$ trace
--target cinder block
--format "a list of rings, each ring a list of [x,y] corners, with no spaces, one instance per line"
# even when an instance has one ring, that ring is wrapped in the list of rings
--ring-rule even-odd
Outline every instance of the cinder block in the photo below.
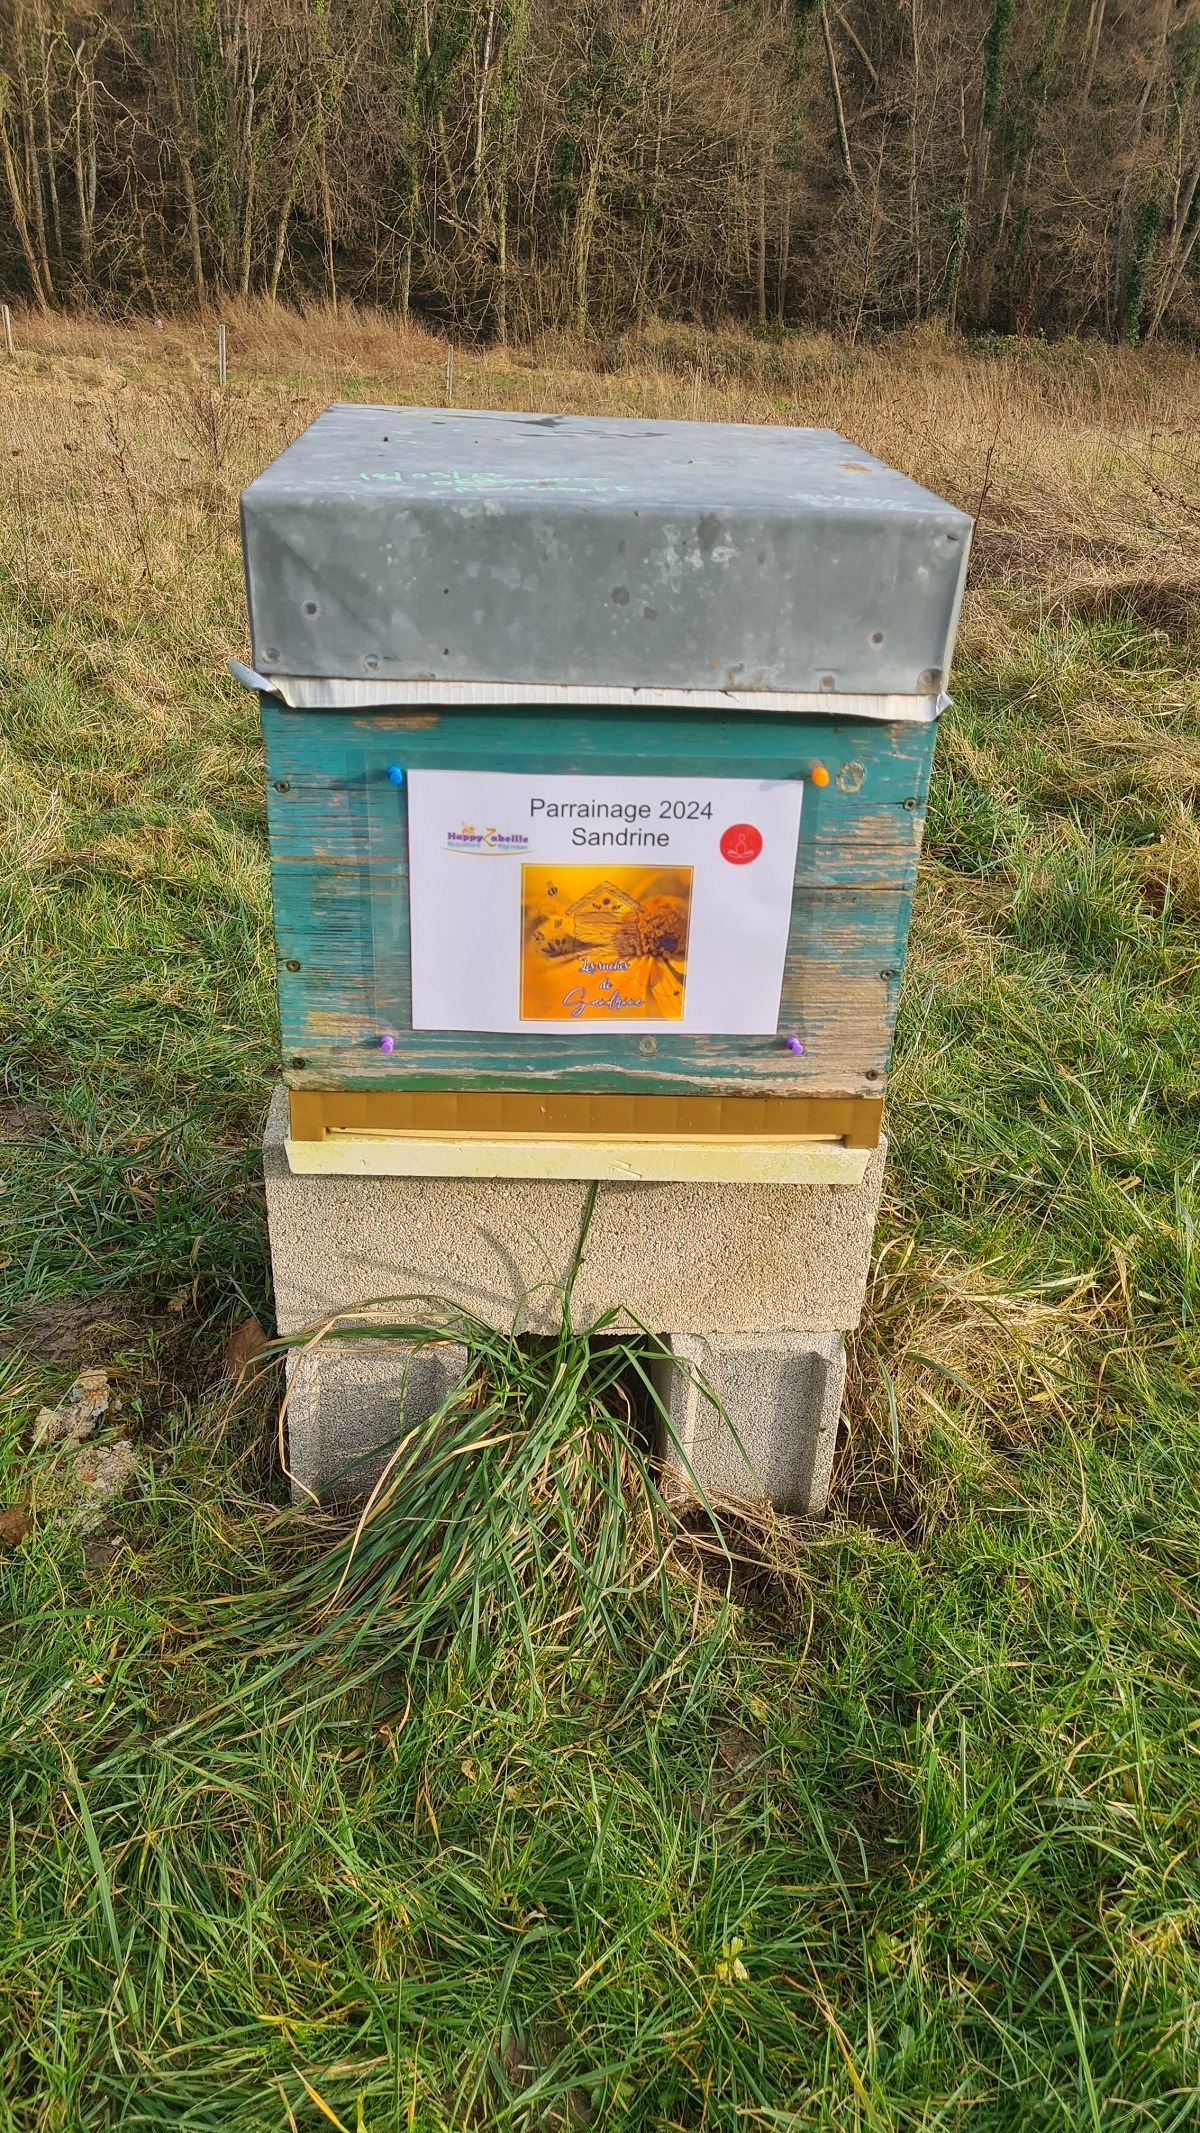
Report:
[[[429,1418],[450,1394],[466,1369],[466,1350],[452,1343],[417,1348],[396,1342],[365,1338],[342,1341],[327,1339],[290,1351],[286,1365],[288,1462],[295,1500],[356,1501],[368,1495],[401,1431]]]
[[[580,1181],[292,1174],[286,1156],[287,1096],[281,1087],[273,1099],[263,1144],[277,1323],[284,1334],[378,1298],[410,1298],[364,1315],[391,1319],[415,1314],[417,1298],[436,1297],[501,1329],[548,1331],[559,1321],[561,1283],[573,1259],[589,1187]],[[854,1328],[859,1320],[885,1163],[882,1144],[855,1186],[605,1182],[601,1185],[572,1301],[572,1324],[582,1329],[615,1307],[618,1327],[742,1334]]]
[[[862,1185],[849,1187],[602,1183],[572,1299],[572,1323],[582,1329],[614,1309],[619,1328],[640,1327],[668,1350],[654,1370],[683,1458],[665,1440],[660,1449],[684,1488],[689,1465],[704,1493],[818,1514],[826,1502],[844,1377],[843,1334],[859,1322],[885,1160],[883,1146],[872,1155]],[[556,1325],[588,1191],[579,1181],[294,1175],[287,1164],[287,1097],[281,1089],[272,1103],[264,1151],[277,1321],[284,1335],[342,1313],[380,1322],[419,1317],[423,1298],[465,1310],[496,1328],[541,1332]],[[383,1462],[346,1466],[399,1434],[401,1402],[409,1423],[434,1411],[464,1367],[464,1351],[330,1338],[294,1355],[290,1365],[289,1460],[297,1483],[315,1494],[365,1495]],[[711,1385],[730,1420],[703,1394],[696,1373]]]
[[[815,1516],[825,1511],[846,1369],[843,1334],[832,1329],[823,1332],[671,1334],[666,1353],[651,1365],[655,1389],[671,1421],[660,1423],[659,1453],[678,1493],[694,1493],[697,1486],[708,1499],[769,1500],[782,1509]]]

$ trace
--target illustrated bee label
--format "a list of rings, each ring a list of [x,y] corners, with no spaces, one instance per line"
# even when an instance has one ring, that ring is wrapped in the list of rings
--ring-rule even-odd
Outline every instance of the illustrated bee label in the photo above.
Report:
[[[633,1021],[681,1021],[684,1014],[693,868],[537,866],[525,863],[521,869],[521,1021],[599,1021],[615,1025]]]
[[[803,781],[410,769],[393,804],[407,810],[413,1028],[430,1030],[558,1033],[599,1039],[627,1030],[707,1034],[775,1032],[791,921]],[[396,1018],[390,1003],[379,1001],[379,1016]]]

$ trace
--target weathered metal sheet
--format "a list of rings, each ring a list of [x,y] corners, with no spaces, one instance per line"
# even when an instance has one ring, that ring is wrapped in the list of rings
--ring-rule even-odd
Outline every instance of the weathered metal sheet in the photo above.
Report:
[[[244,492],[241,515],[256,669],[267,679],[522,684],[755,694],[936,697],[948,667],[972,528],[968,517],[828,430],[357,406],[331,407]]]
[[[279,676],[271,680],[231,658],[229,671],[243,686],[260,693],[276,694],[291,709],[333,710],[416,709],[482,709],[500,712],[533,708],[574,709],[628,707],[646,710],[709,711],[827,715],[831,703],[827,693],[791,691],[732,691],[635,688],[622,686],[456,682],[375,682],[303,676]],[[837,717],[927,723],[934,721],[950,701],[944,692],[918,695],[837,695]]]

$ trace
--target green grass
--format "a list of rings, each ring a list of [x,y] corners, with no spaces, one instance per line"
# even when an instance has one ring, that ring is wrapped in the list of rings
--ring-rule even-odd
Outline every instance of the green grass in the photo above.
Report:
[[[247,1310],[270,1311],[255,1147],[275,1062],[265,840],[253,706],[221,677],[242,625],[230,506],[239,476],[274,448],[281,420],[269,380],[247,397],[240,431],[165,489],[153,470],[174,451],[173,410],[116,397],[127,483],[97,417],[81,468],[43,453],[44,500],[8,518],[1,598],[4,1115],[0,1506],[33,1499],[35,1531],[0,1559],[0,2130],[100,2128],[689,2128],[1189,2128],[1200,2115],[1200,883],[1193,815],[1200,771],[1196,649],[1127,615],[1085,624],[1012,585],[976,597],[941,747],[891,1101],[891,1178],[871,1307],[852,1359],[849,1435],[827,1524],[738,1538],[731,1580],[678,1536],[663,1581],[642,1578],[652,1506],[627,1429],[631,1381],[604,1338],[525,1351],[475,1332],[476,1404],[450,1418],[474,1442],[453,1563],[430,1542],[402,1590],[384,1590],[397,1549],[431,1511],[400,1492],[365,1536],[333,1613],[347,1541],[290,1513],[276,1468],[269,1383],[231,1403],[216,1387],[222,1341]],[[29,1448],[33,1413],[70,1383],[79,1356],[117,1367],[146,1480],[97,1535],[79,1531],[53,1454]],[[537,1483],[562,1432],[592,1477],[563,1520]],[[445,1582],[454,1564],[518,1560],[519,1578]],[[498,1494],[512,1523],[471,1555]],[[493,1420],[512,1451],[479,1448]]]

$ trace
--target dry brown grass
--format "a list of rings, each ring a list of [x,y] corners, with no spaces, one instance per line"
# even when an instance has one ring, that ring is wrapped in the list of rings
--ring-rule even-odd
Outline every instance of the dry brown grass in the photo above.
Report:
[[[1200,744],[1178,730],[1195,688],[1185,654],[1200,577],[1200,365],[1178,352],[1028,344],[973,354],[930,333],[849,349],[823,337],[766,340],[670,328],[604,350],[557,340],[530,350],[455,351],[454,399],[460,405],[829,425],[982,515],[962,642],[978,673],[1004,673],[1007,703],[1036,705],[1036,764],[987,725],[950,724],[941,738],[942,775],[986,792],[999,810],[1038,784],[1076,807],[1124,808],[1131,779],[1160,828],[1129,853],[1129,876],[1153,911],[1200,909],[1200,855],[1193,802],[1200,787]],[[258,809],[253,733],[230,754],[227,718],[197,707],[197,681],[217,701],[225,658],[246,652],[233,511],[237,490],[331,399],[444,402],[447,344],[440,336],[347,308],[296,315],[249,304],[228,311],[230,383],[216,389],[212,322],[19,315],[16,361],[0,363],[0,544],[23,593],[21,629],[44,627],[45,747],[56,747],[55,661],[88,686],[91,748],[70,776],[91,810],[145,808],[67,849],[68,807],[19,752],[6,757],[0,784],[0,842],[10,863],[51,884],[55,871],[152,887],[237,877],[265,912],[260,853],[212,830],[205,803]],[[850,1494],[906,1487],[926,1522],[951,1505],[959,1464],[929,1450],[949,1403],[982,1471],[1044,1413],[1059,1373],[1085,1377],[1096,1330],[1095,1286],[1019,1298],[966,1255],[919,1251],[899,1268],[885,1254],[852,1386],[853,1454],[842,1479]],[[1050,847],[1026,867],[980,878],[933,860],[926,870],[909,985],[982,989],[996,982],[998,945],[1014,905],[1054,886]],[[1122,618],[1179,648],[1139,690],[1116,659]],[[150,805],[183,762],[196,805],[181,796],[169,822]],[[1108,619],[1118,626],[1101,656],[1085,625]]]
[[[846,1396],[851,1422],[841,1460],[840,1492],[859,1515],[877,1516],[884,1505],[886,1524],[922,1539],[962,1509],[963,1499],[993,1491],[1001,1499],[1021,1498],[1011,1460],[1040,1435],[1049,1420],[1069,1424],[1081,1381],[1087,1376],[1088,1348],[1111,1334],[1120,1285],[1112,1281],[1102,1294],[1091,1276],[1067,1291],[1009,1290],[996,1270],[971,1264],[958,1254],[924,1252],[908,1237],[885,1244],[874,1265],[861,1336],[852,1344]]]
[[[453,395],[459,405],[829,425],[980,515],[973,580],[1042,592],[1049,612],[1107,615],[1129,609],[1145,623],[1171,631],[1190,628],[1200,572],[1200,365],[1184,351],[1115,349],[1103,344],[1008,343],[993,353],[969,353],[932,330],[850,349],[823,335],[770,340],[676,328],[654,330],[606,349],[559,339],[528,349],[456,350]],[[243,474],[338,396],[442,404],[449,342],[436,334],[347,306],[298,314],[249,303],[228,308],[230,385],[221,403],[210,391],[216,365],[212,322],[178,318],[117,323],[87,316],[20,314],[16,320],[17,359],[0,367],[6,458],[16,449],[46,472],[65,454],[101,442],[115,411],[142,434],[137,467],[156,447],[168,475],[186,446],[206,469]]]

